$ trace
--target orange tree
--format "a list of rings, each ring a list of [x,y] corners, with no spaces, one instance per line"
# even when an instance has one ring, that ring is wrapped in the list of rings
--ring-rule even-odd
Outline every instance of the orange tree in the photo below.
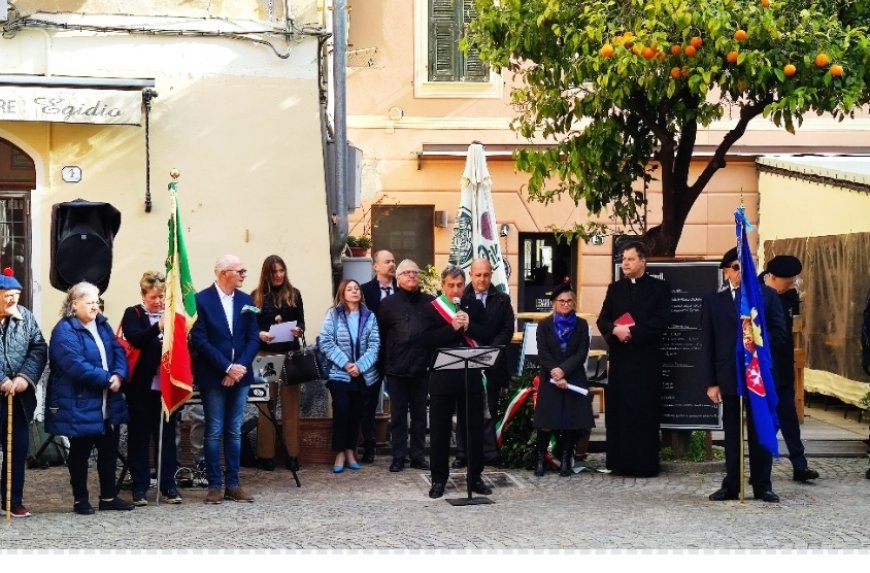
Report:
[[[688,212],[714,174],[725,165],[726,152],[741,138],[751,120],[762,115],[792,133],[807,113],[828,113],[841,120],[868,101],[870,0],[706,0],[702,2],[675,0],[476,0],[477,18],[471,22],[464,41],[465,49],[476,50],[492,67],[511,71],[521,79],[511,98],[519,111],[512,127],[524,137],[542,136],[553,145],[517,151],[515,158],[518,168],[529,174],[529,197],[546,203],[564,192],[596,217],[606,210],[626,227],[640,225],[645,197],[631,188],[636,180],[650,181],[649,162],[658,161],[663,195],[662,223],[645,233],[655,255],[674,256]],[[726,116],[736,119],[698,175],[690,182],[690,165],[699,130]],[[585,238],[602,230],[602,225],[593,222],[570,230]]]

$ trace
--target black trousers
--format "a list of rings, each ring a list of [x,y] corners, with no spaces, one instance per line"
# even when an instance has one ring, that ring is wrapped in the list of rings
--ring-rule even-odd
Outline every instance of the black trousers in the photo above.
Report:
[[[727,395],[723,399],[723,422],[725,438],[725,454],[726,474],[721,486],[732,492],[739,491],[742,479],[740,472],[740,415],[740,397]],[[754,493],[761,493],[772,489],[771,481],[772,455],[759,444],[755,427],[752,418],[751,407],[748,399],[744,399],[750,463],[750,481]]]
[[[363,441],[364,450],[374,452],[376,446],[375,425],[375,421],[377,408],[380,398],[380,392],[383,382],[380,380],[376,383],[363,389],[362,404],[361,430]]]
[[[389,376],[388,380],[391,410],[390,425],[392,454],[393,458],[403,460],[408,456],[409,450],[408,442],[410,437],[410,457],[412,461],[425,459],[425,437],[427,424],[426,415],[426,406],[428,391],[428,374],[417,377],[411,377]],[[410,412],[410,429],[407,421]]]
[[[174,481],[177,468],[176,423],[178,412],[172,415],[168,423],[164,421],[160,391],[147,390],[147,392],[127,393],[127,400],[129,413],[128,428],[128,452],[127,459],[133,483],[133,493],[135,497],[143,497],[150,485],[150,473],[151,461],[149,457],[152,440],[154,445],[154,452],[159,451],[160,432],[162,427],[163,435],[160,486],[163,491],[167,491],[174,487]]]
[[[483,420],[483,460],[486,462],[500,460],[500,452],[497,445],[495,426],[498,420],[498,406],[501,393],[501,386],[493,384],[488,384],[485,391],[486,395],[487,405],[490,417]],[[463,433],[457,432],[456,437],[456,458],[461,459],[467,459],[465,439]],[[460,410],[457,415],[457,426],[464,427],[464,410]]]
[[[12,473],[11,502],[13,506],[23,505],[23,494],[25,478],[25,471],[29,446],[29,440],[30,422],[25,416],[18,399],[13,399],[12,442],[12,450],[11,455],[6,451],[7,445],[7,428],[8,424],[7,411],[8,401],[5,395],[0,395],[0,433],[3,437],[0,446],[0,451],[4,452],[3,460],[0,466],[0,494],[2,494],[2,507],[6,508],[6,499],[8,470],[7,463],[11,457],[12,463]]]
[[[795,470],[807,469],[808,463],[805,454],[805,447],[801,440],[800,425],[797,416],[795,401],[794,386],[790,384],[777,388],[778,401],[777,412],[779,420],[781,433],[787,447],[792,465]]]
[[[332,452],[342,452],[346,450],[355,450],[360,430],[360,422],[362,414],[364,381],[360,379],[352,379],[350,383],[329,380],[328,385],[333,401]]]
[[[99,498],[104,499],[112,499],[117,495],[116,484],[116,476],[119,429],[106,423],[103,435],[71,437],[68,459],[68,468],[75,501],[88,500],[89,495],[87,481],[88,462],[92,449],[96,446],[97,452],[97,468],[99,477],[100,491]]]
[[[479,479],[483,469],[483,392],[478,389],[469,392],[468,401],[468,417],[464,415],[466,408],[465,391],[452,394],[430,396],[430,459],[431,475],[433,482],[445,483],[449,475],[449,461],[452,426],[452,417],[456,411],[463,413],[463,423],[457,424],[457,440],[461,435],[466,447],[468,466],[468,479],[473,482]],[[467,417],[468,427],[464,422]]]

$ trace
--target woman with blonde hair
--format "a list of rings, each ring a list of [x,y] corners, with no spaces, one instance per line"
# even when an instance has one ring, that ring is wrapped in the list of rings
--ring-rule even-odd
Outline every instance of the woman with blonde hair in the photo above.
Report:
[[[251,293],[255,306],[259,308],[258,321],[261,354],[282,354],[300,348],[300,342],[305,326],[303,303],[300,291],[292,285],[287,275],[287,266],[279,255],[270,255],[263,262],[257,288]],[[301,397],[301,386],[281,384],[273,383],[269,389],[274,413],[274,401],[280,391],[282,422],[282,434],[285,450],[287,468],[297,472],[299,468],[298,456],[299,452],[298,422]],[[259,404],[260,412],[258,423],[257,455],[260,468],[269,471],[274,469],[274,458],[276,451],[276,429],[265,404]],[[294,340],[290,342],[273,343],[269,330],[272,325],[295,321]]]
[[[376,366],[380,344],[378,325],[374,314],[364,305],[360,285],[355,279],[345,279],[340,283],[335,300],[335,306],[328,310],[319,338],[319,347],[328,362],[324,367],[326,371],[327,385],[333,400],[332,449],[336,454],[332,473],[343,473],[345,466],[355,471],[360,469],[355,456],[361,421],[364,389],[377,383],[379,376]]]
[[[146,493],[150,486],[150,449],[152,440],[155,452],[161,449],[160,438],[161,427],[163,436],[160,463],[160,492],[165,503],[176,504],[183,502],[175,483],[175,474],[177,470],[177,451],[175,439],[177,411],[166,422],[163,416],[160,379],[160,365],[162,356],[163,318],[166,283],[165,275],[156,271],[146,271],[139,282],[142,303],[127,308],[122,319],[123,335],[131,345],[142,352],[124,388],[129,411],[128,432],[128,462],[133,483],[133,504],[138,507],[147,505]]]
[[[88,460],[92,449],[97,448],[97,465],[100,487],[99,510],[132,510],[134,506],[118,497],[115,476],[119,426],[127,420],[127,408],[121,388],[128,375],[126,353],[116,340],[113,330],[101,312],[98,287],[86,282],[80,282],[70,288],[62,308],[62,317],[53,330],[49,349],[50,369],[46,399],[46,431],[51,434],[67,436],[70,442],[68,466],[74,499],[74,512],[83,515],[93,514],[94,510],[89,501],[87,481]]]

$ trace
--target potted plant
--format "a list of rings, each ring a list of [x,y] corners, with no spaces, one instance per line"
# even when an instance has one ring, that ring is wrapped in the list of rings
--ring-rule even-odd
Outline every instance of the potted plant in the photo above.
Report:
[[[372,243],[370,238],[366,236],[358,236],[348,235],[346,242],[347,247],[350,249],[352,256],[357,257],[365,256]]]

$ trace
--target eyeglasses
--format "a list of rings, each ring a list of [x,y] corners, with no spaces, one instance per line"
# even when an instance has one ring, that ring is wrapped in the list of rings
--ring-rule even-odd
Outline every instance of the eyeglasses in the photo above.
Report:
[[[402,275],[414,276],[415,277],[419,275],[420,271],[411,270],[407,270],[400,273],[399,272],[400,277]]]
[[[739,271],[740,270],[740,266],[739,263],[733,263],[733,264],[729,266],[729,268],[735,271]]]
[[[556,304],[557,303],[566,304],[573,304],[574,302],[574,300],[570,299],[555,299]]]
[[[150,284],[162,283],[165,282],[165,278],[157,276],[155,277],[149,277],[145,278],[143,282]]]
[[[228,272],[235,272],[239,274],[240,275],[246,275],[248,271],[247,270],[247,269],[242,268],[244,269],[227,269]]]

